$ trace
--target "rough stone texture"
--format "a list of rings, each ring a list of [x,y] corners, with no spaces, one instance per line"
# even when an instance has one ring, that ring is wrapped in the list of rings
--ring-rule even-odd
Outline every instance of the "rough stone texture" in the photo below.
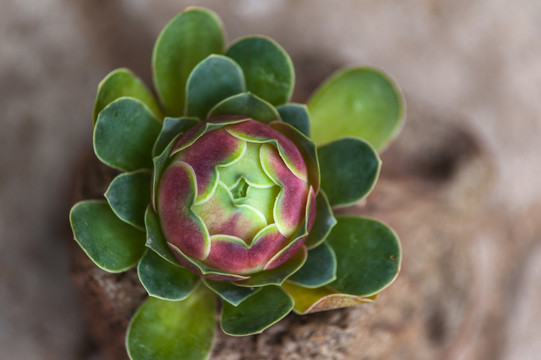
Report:
[[[312,89],[324,74],[346,63],[374,64],[391,72],[410,97],[410,119],[404,132],[425,132],[425,125],[414,125],[417,116],[441,119],[443,134],[432,137],[429,149],[412,157],[391,149],[385,156],[385,177],[364,210],[390,222],[401,233],[405,254],[402,277],[373,305],[330,315],[311,315],[307,332],[343,312],[371,330],[371,337],[355,340],[353,360],[369,354],[374,358],[418,358],[417,352],[437,358],[494,359],[536,359],[541,352],[540,328],[541,306],[541,247],[539,165],[541,122],[537,114],[541,112],[541,45],[539,41],[541,2],[533,0],[502,1],[498,0],[410,0],[396,1],[343,0],[336,2],[325,0],[206,0],[202,1],[152,0],[3,0],[0,15],[0,168],[0,345],[2,355],[14,359],[99,359],[87,340],[83,310],[69,278],[67,251],[63,240],[70,237],[67,221],[69,176],[80,153],[90,148],[92,102],[97,82],[113,67],[128,66],[150,83],[150,52],[155,36],[168,19],[189,4],[212,7],[222,15],[231,39],[250,33],[269,34],[291,51],[299,72],[306,71],[312,75],[298,79],[302,89]],[[454,156],[457,144],[476,153],[481,150],[494,166],[489,185],[472,174],[485,168],[468,165],[468,157]],[[411,289],[437,294],[440,287],[450,295],[444,306]],[[251,350],[267,351],[260,337],[241,343]],[[445,148],[436,146],[447,129],[455,129]],[[288,348],[296,331],[287,333],[277,348]],[[384,209],[372,209],[383,195],[393,203]],[[464,132],[476,134],[478,140],[462,142]],[[433,242],[425,247],[418,237],[433,236]],[[350,332],[333,325],[329,330],[344,335]],[[394,304],[401,295],[400,304],[412,304],[410,310]],[[467,297],[460,289],[472,289]],[[417,146],[402,143],[401,149]],[[318,65],[331,58],[331,65]],[[459,174],[448,179],[444,173]],[[220,354],[226,359],[226,346]]]

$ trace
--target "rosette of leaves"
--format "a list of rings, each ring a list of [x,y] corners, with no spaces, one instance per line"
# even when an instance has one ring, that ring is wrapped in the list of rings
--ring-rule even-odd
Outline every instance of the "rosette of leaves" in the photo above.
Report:
[[[349,205],[366,198],[375,185],[381,164],[378,154],[397,133],[403,118],[402,96],[390,79],[380,71],[364,67],[349,68],[331,77],[315,92],[308,105],[289,103],[294,84],[294,70],[290,58],[281,46],[267,37],[247,36],[226,47],[220,19],[209,10],[191,7],[174,18],[161,33],[154,48],[152,59],[154,85],[160,101],[156,100],[144,83],[127,69],[114,70],[99,85],[95,106],[93,143],[96,156],[107,165],[122,171],[110,184],[103,199],[78,202],[71,210],[70,220],[75,240],[100,269],[115,273],[137,266],[138,277],[150,296],[133,316],[126,337],[127,352],[132,360],[206,359],[211,349],[216,321],[216,300],[221,300],[219,320],[223,332],[237,336],[260,333],[292,311],[302,314],[370,302],[396,278],[402,258],[398,238],[389,227],[371,218],[334,216],[333,208]]]

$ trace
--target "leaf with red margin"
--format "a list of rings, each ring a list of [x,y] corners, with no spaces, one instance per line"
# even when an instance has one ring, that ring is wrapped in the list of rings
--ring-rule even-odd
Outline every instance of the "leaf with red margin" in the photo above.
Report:
[[[194,171],[197,187],[197,195],[194,201],[195,204],[201,204],[208,200],[214,193],[218,184],[218,173],[215,168],[220,165],[226,165],[234,162],[241,157],[246,150],[246,142],[238,139],[230,135],[225,129],[216,129],[201,136],[193,143],[189,147],[178,153],[172,159],[172,163],[183,162],[191,166]]]
[[[308,173],[308,181],[310,185],[314,187],[316,194],[319,192],[320,184],[320,174],[319,163],[317,155],[317,148],[315,143],[311,141],[311,139],[293,127],[293,126],[282,121],[275,121],[269,125],[284,135],[295,144],[296,144],[304,159]]]
[[[193,259],[189,257],[184,254],[177,248],[169,243],[170,250],[171,249],[179,262],[184,266],[193,272],[208,279],[216,281],[243,281],[249,279],[249,276],[245,276],[232,274],[229,274],[213,268],[199,261]]]
[[[265,172],[273,181],[279,185],[282,189],[277,198],[274,207],[273,214],[275,222],[284,236],[291,236],[305,217],[305,207],[309,190],[306,183],[292,174],[284,163],[275,147],[269,144],[264,144],[261,148],[261,155],[260,155],[262,166]]]
[[[283,134],[269,126],[253,121],[245,121],[245,122],[234,124],[227,127],[227,131],[233,135],[243,140],[259,143],[271,143],[277,148],[281,157],[286,165],[295,176],[302,180],[307,181],[307,168],[303,156],[295,144]]]
[[[276,225],[272,224],[261,230],[255,237],[251,244],[247,244],[242,239],[235,237],[222,235],[211,236],[211,249],[205,263],[214,268],[220,269],[226,272],[231,273],[247,275],[262,270],[269,260],[281,249],[287,245],[288,239],[279,232]]]
[[[206,259],[210,250],[210,241],[208,231],[202,220],[196,215],[190,209],[197,194],[194,171],[187,163],[180,162],[171,165],[166,169],[160,181],[158,192],[157,206],[163,233],[168,242],[178,248],[184,253],[189,256],[196,259]]]
[[[307,251],[305,247],[302,247],[297,253],[280,266],[270,270],[265,270],[259,273],[254,274],[248,279],[234,282],[237,286],[258,287],[269,285],[282,285],[286,279],[303,266],[307,256]]]

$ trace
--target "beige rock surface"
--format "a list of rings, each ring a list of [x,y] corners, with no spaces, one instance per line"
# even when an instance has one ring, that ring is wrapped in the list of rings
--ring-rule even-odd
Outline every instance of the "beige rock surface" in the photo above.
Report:
[[[402,236],[405,256],[402,277],[372,306],[291,320],[270,332],[288,357],[298,348],[297,358],[306,358],[311,345],[321,340],[321,334],[350,341],[343,351],[323,358],[400,358],[535,359],[541,351],[540,234],[540,141],[541,45],[539,41],[541,4],[532,0],[505,1],[493,0],[392,1],[344,0],[337,2],[321,0],[248,0],[190,2],[216,9],[223,17],[231,39],[249,33],[266,33],[282,43],[309,76],[298,81],[303,88],[312,88],[321,75],[345,63],[367,63],[382,67],[394,75],[410,98],[414,116],[438,120],[443,129],[427,149],[406,162],[404,154],[417,144],[401,143],[399,151],[386,153],[387,174],[363,210],[390,222]],[[95,351],[87,346],[82,308],[68,277],[68,261],[63,239],[70,236],[67,219],[70,173],[79,154],[90,147],[90,115],[96,85],[106,72],[118,66],[129,66],[149,82],[150,53],[155,36],[169,18],[190,3],[186,1],[114,0],[3,0],[0,12],[0,150],[0,349],[12,359],[89,359]],[[473,152],[493,165],[488,184],[482,176],[485,167],[463,159],[450,166],[441,158],[454,158],[453,148],[470,145],[461,142],[463,132],[475,134]],[[269,349],[262,338],[242,340],[251,354]],[[426,125],[410,120],[404,132],[427,132]],[[361,332],[340,328],[342,320],[359,324]],[[443,149],[437,145],[449,135],[447,129],[459,129]],[[222,358],[235,359],[226,346],[221,349]],[[390,202],[382,208],[375,208],[380,198]],[[442,175],[440,167],[454,175],[451,180]],[[330,60],[332,65],[317,65]]]

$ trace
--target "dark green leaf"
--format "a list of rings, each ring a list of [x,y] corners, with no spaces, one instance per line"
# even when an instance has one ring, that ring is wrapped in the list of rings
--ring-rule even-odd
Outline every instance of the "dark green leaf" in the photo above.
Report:
[[[375,185],[380,172],[381,162],[377,153],[368,143],[361,139],[348,137],[340,139],[325,145],[318,148],[318,157],[320,165],[321,177],[321,186],[325,191],[332,206],[347,205],[352,204],[368,195]]]
[[[331,247],[324,243],[323,244],[309,251],[307,259],[303,266],[288,279],[290,281],[307,288],[315,288],[323,286],[335,280],[336,278],[336,257]]]
[[[382,72],[373,68],[361,67],[356,67],[341,71],[330,78],[317,90],[309,102],[308,106],[312,123],[312,138],[319,144],[323,144],[344,136],[356,136],[367,140],[375,148],[380,151],[397,135],[403,121],[404,114],[403,97],[400,91],[390,78]]]
[[[199,277],[194,274],[187,269],[178,265],[174,265],[165,260],[153,251],[147,251],[139,263],[138,268],[138,276],[143,286],[147,291],[149,295],[165,300],[176,301],[185,299],[191,293],[195,286]]]
[[[207,279],[203,279],[204,283],[224,300],[233,305],[237,306],[249,297],[257,292],[260,288],[240,287],[226,281],[215,281]]]
[[[147,299],[134,315],[128,328],[126,338],[126,347],[131,360],[206,360],[210,353],[214,336],[215,322],[215,295],[203,286],[199,286],[187,299],[180,301],[169,301],[151,297]]]
[[[160,221],[157,215],[154,211],[150,205],[146,210],[145,217],[145,225],[147,233],[146,235],[147,237],[146,246],[151,249],[159,255],[164,259],[175,265],[179,265],[179,263],[168,246],[165,238],[162,232],[161,227]]]
[[[401,252],[399,240],[395,233],[387,226],[382,223],[372,219],[353,217],[339,217],[337,225],[333,229],[327,240],[335,252],[337,260],[337,279],[328,285],[342,293],[363,296],[368,296],[378,293],[390,284],[396,277],[400,269],[401,257]]]
[[[152,154],[154,157],[160,155],[165,149],[170,142],[179,134],[185,132],[199,122],[196,118],[183,117],[179,118],[165,118],[162,127],[161,131],[153,147]]]
[[[175,146],[175,141],[180,135],[175,138],[173,138],[161,153],[153,158],[153,166],[154,164],[153,172],[152,191],[153,201],[156,202],[158,192],[158,188],[161,177],[166,168],[169,163],[172,148]]]
[[[246,91],[244,76],[241,68],[231,59],[225,56],[219,55],[211,55],[198,64],[191,73],[187,81],[186,98],[186,115],[193,116],[205,120],[210,109],[224,99],[242,92]]]
[[[135,265],[139,260],[143,254],[144,250],[145,236],[144,232],[140,231],[120,220],[114,213],[105,201],[82,201],[73,206],[70,213],[70,222],[76,242],[80,245],[83,250],[96,265],[109,272],[121,272],[126,270]]]
[[[246,88],[255,94],[273,105],[280,105],[286,103],[291,96],[295,82],[295,72],[293,65],[289,56],[281,46],[273,40],[269,38],[258,36],[251,36],[239,40],[230,47],[226,55],[233,59],[240,65],[246,77]]]
[[[239,40],[230,47],[226,54],[237,62],[243,70],[246,78],[247,89],[275,106],[286,103],[292,94],[295,78],[293,65],[289,56],[282,47],[273,40],[269,38],[257,36],[251,36]]]
[[[289,103],[277,107],[280,116],[283,121],[291,125],[308,137],[310,137],[310,119],[308,110],[306,105],[302,104],[293,103]]]
[[[275,286],[268,286],[263,288],[258,292],[244,301],[236,307],[228,303],[224,303],[222,308],[221,327],[226,334],[237,336],[249,335],[259,333],[277,322],[287,315],[292,309],[294,304],[290,296],[286,294],[283,290]]]
[[[228,98],[217,104],[214,108],[210,110],[208,117],[210,118],[218,116],[245,116],[258,121],[265,123],[280,119],[278,112],[271,104],[250,93],[242,93]]]
[[[151,198],[151,176],[149,171],[145,170],[140,170],[133,172],[120,174],[111,182],[105,194],[105,196],[111,208],[119,218],[127,223],[136,227],[144,231],[144,218],[146,209],[150,202]]]
[[[331,207],[323,190],[321,190],[316,197],[316,217],[312,228],[304,244],[309,248],[313,248],[319,245],[325,240],[332,229],[336,225],[336,220],[332,211]]]
[[[211,54],[219,54],[223,52],[224,40],[221,21],[216,14],[206,9],[192,7],[181,13],[171,20],[162,31],[155,44],[152,57],[153,77],[155,86],[165,107],[168,116],[182,116],[184,112],[185,89],[188,76],[196,65],[202,60]]]
[[[110,166],[121,170],[130,171],[152,167],[152,151],[153,145],[160,131],[161,123],[142,102],[136,99],[124,97],[116,100],[108,105],[99,115],[94,131],[94,150],[98,158],[104,163]]]
[[[99,114],[108,104],[121,97],[130,97],[135,98],[141,101],[149,108],[156,118],[161,119],[162,117],[161,111],[149,89],[145,86],[143,82],[130,71],[124,68],[120,68],[113,71],[106,76],[99,84],[94,108],[93,119],[95,125]]]

